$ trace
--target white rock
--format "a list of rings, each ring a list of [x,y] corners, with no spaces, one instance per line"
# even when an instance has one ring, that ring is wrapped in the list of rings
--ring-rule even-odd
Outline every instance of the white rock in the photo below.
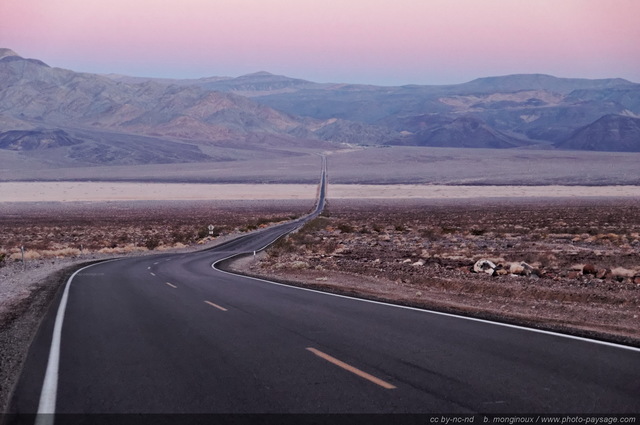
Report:
[[[481,259],[476,262],[473,267],[473,271],[477,273],[486,273],[490,275],[493,275],[497,266],[492,262],[488,260],[484,259]]]

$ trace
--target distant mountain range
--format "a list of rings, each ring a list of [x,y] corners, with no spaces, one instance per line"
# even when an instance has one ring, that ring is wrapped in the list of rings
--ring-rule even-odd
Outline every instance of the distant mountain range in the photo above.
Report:
[[[0,49],[0,151],[29,152],[49,151],[51,159],[78,165],[180,162],[236,159],[238,152],[262,151],[266,155],[285,151],[292,154],[301,149],[330,149],[345,145],[404,145],[479,148],[533,148],[640,152],[640,85],[621,79],[590,80],[557,78],[546,75],[517,75],[483,78],[459,85],[386,87],[348,84],[323,84],[260,72],[239,77],[214,77],[186,80],[159,79],[80,73],[52,67],[36,59],[25,59],[9,49]]]

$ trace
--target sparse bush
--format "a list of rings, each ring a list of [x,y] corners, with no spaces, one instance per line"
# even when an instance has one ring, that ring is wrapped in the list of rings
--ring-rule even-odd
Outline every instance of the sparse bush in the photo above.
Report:
[[[25,250],[24,255],[24,257],[25,261],[32,260],[40,259],[42,257],[40,253],[38,251],[32,250]],[[21,251],[16,253],[12,254],[9,258],[15,261],[21,261],[22,259],[22,255]]]
[[[226,232],[227,230],[225,226],[215,226],[212,232],[210,234],[208,230],[207,229],[207,234],[213,237],[217,237]]]
[[[145,247],[149,250],[153,250],[157,248],[160,244],[160,240],[156,237],[155,236],[151,237],[145,241]]]
[[[294,252],[296,248],[288,237],[282,237],[279,239],[268,248],[268,254],[273,257],[278,257],[284,254]]]
[[[309,221],[302,226],[298,233],[310,233],[318,231],[326,228],[331,222],[329,219],[321,216]]]
[[[336,250],[338,246],[338,242],[334,239],[331,240],[324,244],[324,250],[325,254],[329,254],[328,255],[332,253]]]
[[[294,220],[299,217],[295,215],[289,215],[285,216],[264,217],[257,219],[257,224],[259,227],[268,225],[272,223],[277,223],[292,220]]]
[[[295,261],[291,264],[291,268],[296,269],[306,269],[310,268],[310,264],[304,261]]]
[[[273,222],[277,222],[279,220],[276,218],[271,218],[261,217],[263,218],[259,218],[256,223],[256,226],[262,226],[267,225]]]
[[[347,223],[341,223],[336,227],[343,233],[353,233],[354,229],[353,226]]]
[[[187,240],[188,240],[188,234],[176,230],[171,233],[171,240],[172,238],[174,244],[179,243],[181,243]]]
[[[72,257],[77,256],[81,254],[80,250],[76,248],[62,248],[64,249],[53,250],[41,251],[40,253],[43,258],[68,257]]]
[[[435,240],[440,238],[441,236],[439,229],[433,228],[425,228],[420,230],[420,235],[424,238],[430,239],[431,240]]]

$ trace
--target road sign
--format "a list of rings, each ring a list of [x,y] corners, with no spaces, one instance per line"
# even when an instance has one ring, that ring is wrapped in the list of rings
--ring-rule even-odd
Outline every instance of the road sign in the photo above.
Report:
[[[214,226],[210,224],[208,227],[209,231],[209,235],[213,235],[214,228],[215,228]]]

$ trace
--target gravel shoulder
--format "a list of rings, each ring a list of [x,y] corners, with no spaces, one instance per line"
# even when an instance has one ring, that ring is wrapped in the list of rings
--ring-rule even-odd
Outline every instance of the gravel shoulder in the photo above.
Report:
[[[484,295],[472,295],[461,290],[455,291],[434,290],[415,285],[403,285],[385,278],[372,278],[353,273],[333,271],[298,270],[294,271],[266,272],[251,257],[244,257],[224,266],[226,270],[252,277],[279,282],[280,283],[342,295],[446,313],[516,325],[638,347],[640,347],[640,338],[634,328],[630,329],[628,325],[615,323],[620,312],[611,311],[605,306],[583,307],[578,314],[566,304],[549,304],[542,302],[532,302],[531,297],[519,298],[504,297],[494,298]],[[596,322],[583,318],[594,315],[598,318]],[[452,282],[447,277],[440,282],[446,284]]]

